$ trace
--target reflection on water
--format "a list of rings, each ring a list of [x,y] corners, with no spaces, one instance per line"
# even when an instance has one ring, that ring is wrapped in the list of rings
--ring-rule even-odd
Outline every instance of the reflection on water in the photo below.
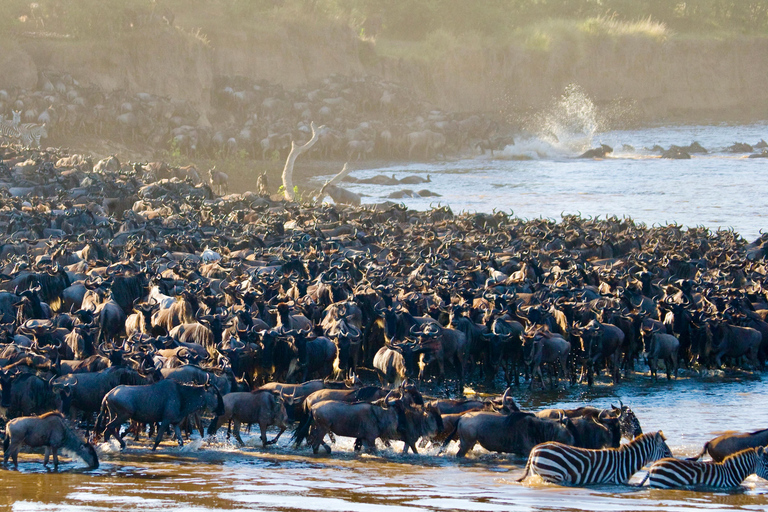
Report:
[[[0,470],[3,489],[0,504],[24,511],[57,510],[167,510],[171,511],[242,510],[404,511],[429,510],[516,511],[561,510],[608,511],[639,510],[764,510],[768,505],[768,482],[750,476],[742,489],[734,492],[665,491],[616,486],[603,486],[585,489],[557,487],[534,482],[523,485],[514,482],[525,461],[511,456],[487,453],[478,446],[466,461],[455,461],[456,445],[444,456],[437,456],[437,448],[429,448],[419,455],[399,455],[400,446],[382,449],[378,455],[354,455],[350,439],[338,439],[332,457],[312,455],[310,449],[293,450],[285,439],[277,448],[264,449],[248,446],[242,450],[226,442],[223,431],[213,443],[197,441],[195,449],[181,452],[170,442],[153,454],[144,444],[132,445],[123,453],[110,453],[110,446],[101,445],[102,466],[96,471],[84,471],[78,463],[64,464],[61,474],[44,471],[39,454],[25,456],[18,471]],[[516,391],[515,398],[522,408],[535,409],[557,406],[570,407],[588,402],[604,408],[621,400],[633,408],[646,431],[664,430],[675,455],[697,454],[704,442],[723,430],[754,430],[768,426],[768,412],[765,407],[768,386],[755,376],[740,373],[710,379],[682,378],[677,382],[655,384],[640,374],[616,387],[598,384],[591,390],[581,386],[555,392]],[[255,446],[258,436],[246,437]]]

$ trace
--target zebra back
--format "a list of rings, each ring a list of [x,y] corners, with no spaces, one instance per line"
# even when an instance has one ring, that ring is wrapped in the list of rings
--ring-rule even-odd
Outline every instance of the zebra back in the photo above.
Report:
[[[531,451],[522,480],[530,473],[540,475],[543,480],[554,483],[570,485],[585,485],[605,483],[626,483],[630,477],[648,463],[671,455],[662,432],[643,434],[621,447],[596,450],[578,448],[558,443],[550,442],[539,444]]]
[[[20,134],[22,144],[25,146],[31,146],[33,139],[36,147],[39,147],[41,138],[47,138],[48,136],[45,123],[39,125],[32,123],[25,123],[18,126],[18,130]]]
[[[768,452],[762,447],[752,447],[726,457],[722,462],[682,460],[667,458],[655,462],[649,469],[648,479],[650,487],[667,488],[693,486],[701,486],[721,488],[729,488],[738,487],[750,474],[756,474],[762,478],[768,479]]]
[[[2,121],[0,124],[0,137],[5,137],[17,139],[20,138],[21,135],[18,129],[14,126],[12,122],[8,121]]]

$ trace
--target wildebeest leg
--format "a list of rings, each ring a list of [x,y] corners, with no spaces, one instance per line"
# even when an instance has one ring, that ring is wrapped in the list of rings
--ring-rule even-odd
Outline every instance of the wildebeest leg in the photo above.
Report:
[[[110,434],[114,436],[119,442],[121,446],[121,450],[124,450],[126,448],[126,444],[122,437],[119,434],[119,430],[121,425],[123,421],[119,416],[117,416],[109,422],[106,427],[104,432],[104,436],[105,442],[108,441]]]
[[[183,447],[183,438],[179,424],[174,424],[173,427],[175,433],[177,438],[179,447]]]
[[[51,447],[49,446],[45,446],[44,459],[43,465],[46,466],[47,466],[50,458],[51,451]]]
[[[281,427],[281,429],[273,440],[267,442],[266,445],[276,444],[278,441],[278,440],[282,434],[286,429],[283,427]]]
[[[361,450],[363,441],[359,438],[355,439],[354,450],[356,452],[358,452]]]
[[[152,451],[155,451],[161,441],[163,436],[168,429],[169,425],[169,421],[165,420],[160,423],[160,424]]]
[[[233,428],[235,437],[241,446],[244,446],[245,444],[242,439],[240,434],[241,430],[241,422],[237,419],[233,419]],[[262,432],[263,434],[263,429]]]
[[[56,447],[51,447],[51,451],[53,459],[54,465],[54,470],[57,470],[59,462],[58,457],[58,448]]]
[[[469,441],[461,437],[460,442],[460,446],[456,456],[458,458],[462,458],[473,448],[476,443],[476,440]]]
[[[12,442],[10,447],[6,453],[4,459],[4,463],[6,463],[9,453],[12,458],[13,462],[15,468],[18,468],[18,454],[21,446],[21,442],[17,443]]]

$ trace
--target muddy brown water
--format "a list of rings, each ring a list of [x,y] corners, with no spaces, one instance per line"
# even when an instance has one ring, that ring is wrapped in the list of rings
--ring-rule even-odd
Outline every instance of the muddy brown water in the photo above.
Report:
[[[451,445],[447,455],[437,455],[437,448],[427,448],[418,455],[401,455],[399,441],[391,449],[381,446],[378,455],[354,455],[351,439],[338,438],[331,455],[313,455],[309,448],[292,449],[289,436],[281,439],[277,447],[260,448],[257,431],[245,436],[246,447],[240,448],[226,441],[223,428],[213,443],[194,436],[182,449],[166,442],[153,454],[145,442],[133,443],[122,454],[115,444],[99,444],[101,468],[88,472],[78,460],[64,462],[57,473],[43,469],[40,454],[23,455],[18,470],[0,470],[0,504],[12,510],[37,511],[165,510],[182,511],[239,510],[407,511],[428,510],[513,511],[566,510],[602,511],[693,510],[766,510],[768,506],[768,482],[752,475],[738,491],[653,490],[628,486],[600,486],[588,488],[566,488],[536,482],[516,483],[525,462],[521,457],[490,453],[477,446],[464,462],[455,460],[456,444]],[[645,375],[637,375],[617,386],[597,385],[591,389],[580,385],[557,391],[515,390],[514,396],[522,408],[571,407],[588,403],[604,408],[621,400],[633,408],[646,431],[663,430],[674,453],[683,457],[697,453],[705,441],[726,430],[750,431],[768,427],[768,387],[759,374],[731,373],[707,376],[683,376],[679,381],[654,383]],[[631,482],[638,482],[644,474],[640,471]]]

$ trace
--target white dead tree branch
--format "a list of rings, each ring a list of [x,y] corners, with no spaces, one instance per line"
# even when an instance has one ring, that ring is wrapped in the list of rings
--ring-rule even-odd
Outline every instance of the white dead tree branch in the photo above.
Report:
[[[318,194],[315,198],[315,203],[321,203],[327,194],[326,189],[330,186],[335,186],[335,184],[341,181],[345,176],[351,172],[348,168],[348,163],[345,163],[341,171],[336,175],[329,180],[323,185]]]
[[[293,140],[291,146],[291,150],[287,158],[285,166],[282,175],[282,181],[284,189],[284,198],[289,201],[294,201],[294,194],[292,178],[294,164],[297,157],[301,154],[307,151],[315,144],[318,139],[320,130],[325,127],[323,125],[316,129],[313,121],[311,124],[312,135],[309,141],[298,147]]]

